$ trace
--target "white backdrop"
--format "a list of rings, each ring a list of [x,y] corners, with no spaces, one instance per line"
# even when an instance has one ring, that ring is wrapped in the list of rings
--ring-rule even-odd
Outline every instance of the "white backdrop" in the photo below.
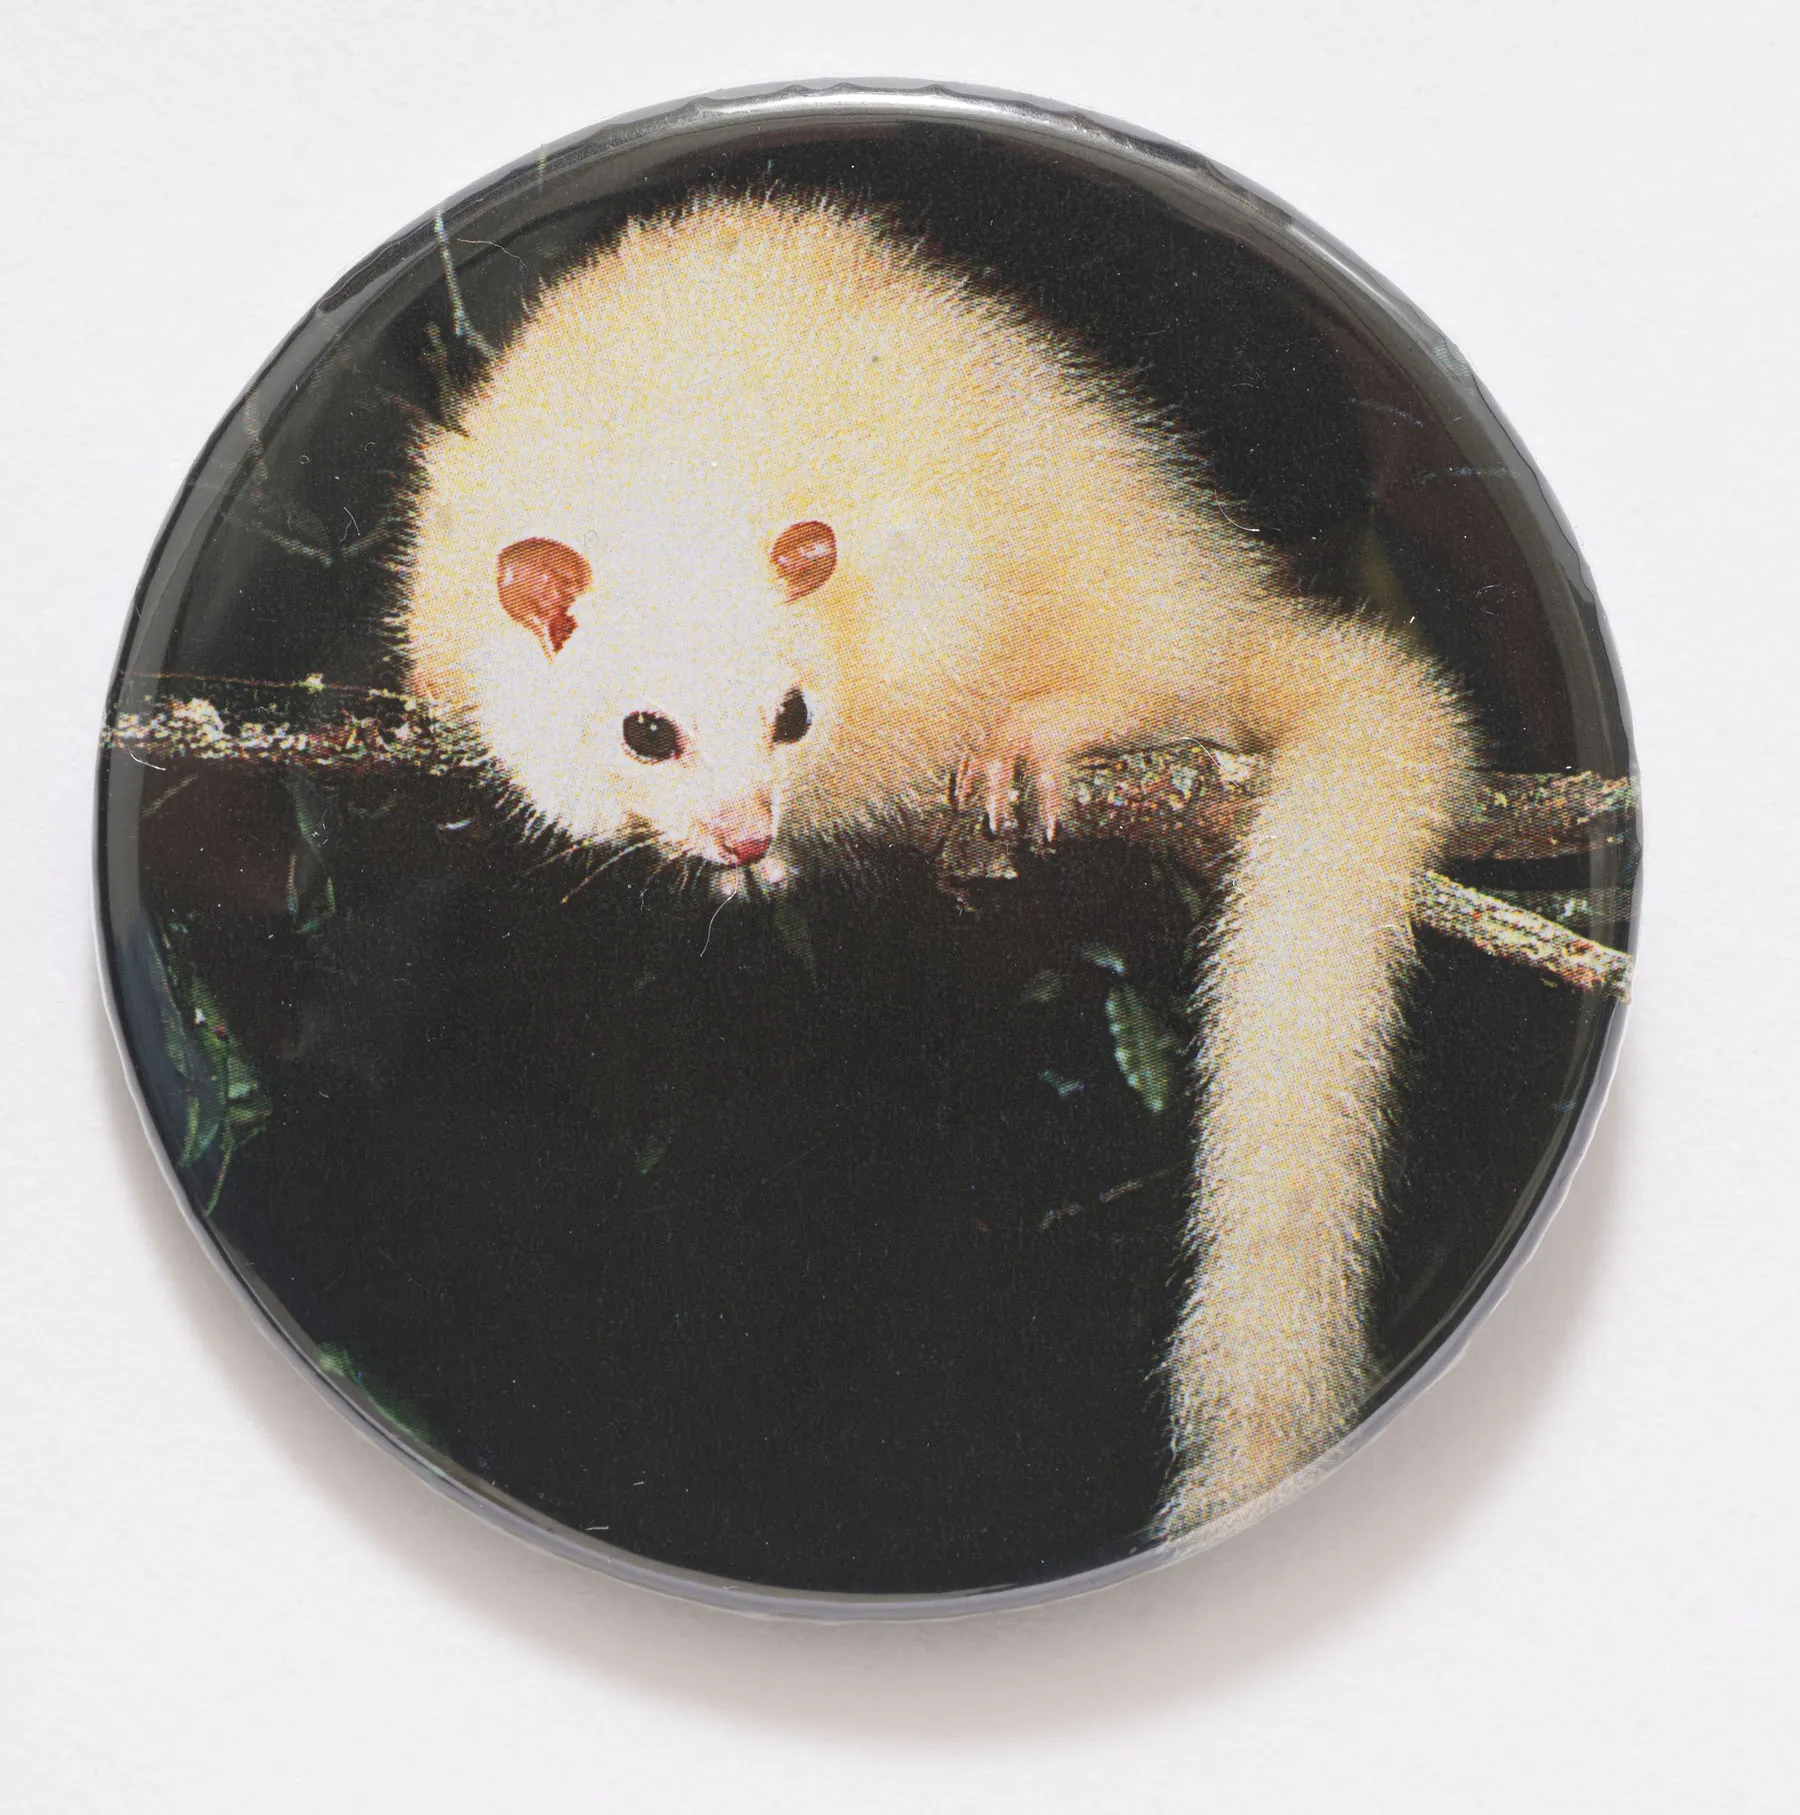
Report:
[[[1789,6],[1262,0],[676,4],[82,5],[12,7],[0,29],[0,482],[6,690],[6,1179],[0,1282],[0,1800],[19,1810],[271,1811],[607,1807],[664,1810],[1657,1810],[1790,1808],[1797,1792],[1796,1381],[1800,1350],[1794,799],[1800,154],[1800,34]],[[1597,573],[1631,694],[1647,786],[1650,849],[1640,982],[1621,1073],[1593,1151],[1542,1249],[1456,1370],[1323,1489],[1221,1551],[1078,1602],[952,1624],[841,1628],[765,1623],[664,1600],[541,1557],[431,1493],[337,1417],[253,1326],[182,1225],[141,1136],[103,1018],[91,947],[88,860],[92,752],[107,672],[138,570],[192,457],[260,361],[343,268],[437,201],[540,142],[681,93],[796,75],[938,75],[1067,99],[1193,145],[1265,186],[1351,244],[1462,348],[1549,477]]]

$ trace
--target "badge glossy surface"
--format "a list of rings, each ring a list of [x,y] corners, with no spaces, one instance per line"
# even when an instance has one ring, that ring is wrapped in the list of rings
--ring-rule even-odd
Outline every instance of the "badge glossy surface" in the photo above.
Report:
[[[688,1593],[792,1609],[950,1608],[1089,1582],[1236,1529],[1339,1459],[1453,1350],[1561,1191],[1603,1083],[1627,982],[1637,817],[1624,710],[1588,580],[1542,485],[1451,345],[1318,231],[1184,151],[1044,106],[932,90],[837,88],[692,103],[554,147],[451,203],[346,275],[259,377],[194,471],[143,582],[102,739],[101,910],[116,1015],[149,1117],[206,1240],[329,1390],[419,1467],[503,1521],[581,1558]]]

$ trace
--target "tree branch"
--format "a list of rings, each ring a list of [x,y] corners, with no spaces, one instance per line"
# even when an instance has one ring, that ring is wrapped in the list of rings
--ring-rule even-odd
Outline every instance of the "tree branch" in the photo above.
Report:
[[[1421,877],[1412,912],[1418,923],[1439,932],[1466,940],[1484,952],[1532,967],[1581,989],[1628,999],[1632,960],[1628,953],[1592,941],[1523,908],[1428,871]]]
[[[319,702],[298,726],[269,711],[225,713],[211,696],[162,700],[145,712],[120,712],[102,735],[105,746],[152,768],[192,762],[227,762],[299,767],[328,776],[411,773],[431,777],[478,776],[488,765],[480,747],[459,724],[407,695],[333,687],[317,676],[282,688],[204,677],[164,677],[208,680],[216,691],[297,692]],[[1225,862],[1253,812],[1267,764],[1262,759],[1190,741],[1085,760],[1077,765],[1069,793],[1068,836],[1125,838],[1159,848],[1190,869],[1207,874]],[[1587,774],[1495,775],[1485,776],[1447,855],[1451,860],[1526,860],[1584,854],[1634,836],[1636,780]],[[1428,871],[1421,879],[1414,915],[1420,924],[1579,988],[1626,998],[1632,959],[1519,906]],[[1016,876],[1015,846],[986,835],[977,816],[951,807],[947,788],[943,800],[915,803],[897,837],[932,857],[947,887]],[[360,714],[347,702],[330,714],[326,695],[344,696],[380,709]]]

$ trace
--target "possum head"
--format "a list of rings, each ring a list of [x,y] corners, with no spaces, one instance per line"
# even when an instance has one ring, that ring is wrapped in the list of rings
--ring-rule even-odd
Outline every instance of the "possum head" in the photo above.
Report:
[[[1027,340],[997,341],[1003,326],[861,219],[840,209],[714,199],[637,225],[543,293],[449,428],[424,437],[416,452],[404,599],[397,620],[415,689],[468,723],[513,795],[540,822],[587,843],[648,836],[668,854],[712,865],[721,887],[776,880],[802,849],[824,865],[944,782],[974,723],[1011,684],[1012,656],[989,657],[993,568],[1005,568],[1014,590],[1035,596],[1048,558],[1020,556],[1048,490],[1036,413],[1014,447],[994,444],[996,411],[1056,376],[1056,364]],[[1008,348],[1029,368],[1010,374]]]
[[[831,741],[833,691],[824,641],[807,598],[830,580],[837,558],[835,533],[820,519],[770,525],[708,499],[703,484],[674,504],[613,492],[600,508],[580,498],[558,510],[554,489],[517,511],[472,511],[469,487],[425,507],[411,581],[433,601],[408,622],[415,672],[429,694],[458,709],[475,729],[509,788],[539,821],[582,843],[652,842],[667,855],[710,865],[723,892],[740,890],[747,871],[771,886],[784,881],[793,859],[783,840],[783,807],[818,751]]]

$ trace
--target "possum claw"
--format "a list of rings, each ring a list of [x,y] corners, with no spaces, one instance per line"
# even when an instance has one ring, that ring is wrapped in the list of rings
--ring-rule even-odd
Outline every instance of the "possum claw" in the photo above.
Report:
[[[983,746],[962,758],[954,783],[954,803],[962,809],[981,804],[987,829],[995,837],[1014,837],[1021,829],[1020,805],[1028,789],[1031,805],[1030,830],[1045,846],[1054,843],[1067,812],[1065,781],[1070,753],[1042,735],[1042,727],[1014,715]]]
[[[1017,830],[1018,790],[1016,784],[1017,752],[991,749],[964,756],[959,765],[953,789],[954,804],[962,809],[981,805],[986,830],[995,837],[1010,835]]]
[[[1014,835],[1019,828],[1020,791],[1017,784],[1017,768],[1011,756],[991,758],[985,766],[985,820],[989,832],[997,838]]]

